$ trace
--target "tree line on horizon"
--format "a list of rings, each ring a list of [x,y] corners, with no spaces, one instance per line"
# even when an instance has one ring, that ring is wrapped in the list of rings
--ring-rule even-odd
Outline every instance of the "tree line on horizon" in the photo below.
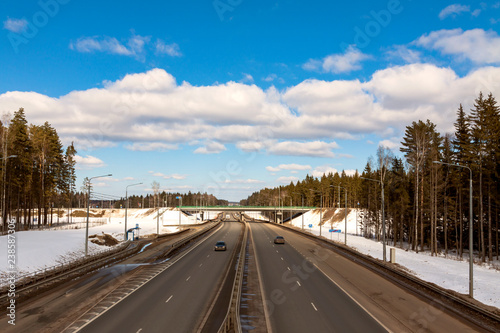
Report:
[[[18,228],[29,228],[35,224],[38,226],[52,224],[54,214],[60,214],[63,209],[87,208],[88,179],[83,179],[83,186],[78,190],[76,186],[75,157],[77,152],[73,143],[64,147],[55,128],[46,122],[42,125],[34,125],[28,123],[24,109],[21,108],[12,115],[4,114],[0,122],[0,143],[1,147],[0,156],[0,206],[2,221],[2,231],[7,230],[7,219],[15,219]],[[182,204],[187,206],[204,205],[227,205],[228,201],[218,199],[213,195],[205,193],[170,193],[155,191],[156,192],[139,196],[135,195],[129,196],[129,208],[177,207],[179,200],[174,200],[178,196],[182,196]],[[118,197],[92,191],[89,203],[91,208],[125,208],[125,198]]]
[[[286,206],[290,205],[301,206],[303,201],[305,206],[343,208],[345,204],[345,191],[347,191],[347,208],[359,208],[362,212],[361,224],[364,236],[382,240],[381,192],[383,183],[387,240],[395,246],[404,247],[417,251],[427,249],[435,256],[439,251],[447,254],[453,250],[460,258],[469,247],[468,236],[471,225],[469,219],[469,170],[472,170],[473,194],[473,246],[482,262],[493,260],[493,256],[499,257],[499,229],[498,224],[500,217],[500,113],[498,104],[491,92],[487,97],[480,93],[469,113],[465,112],[462,105],[458,107],[453,134],[440,134],[430,120],[418,120],[407,126],[401,144],[402,157],[398,157],[389,149],[379,145],[375,157],[370,157],[361,174],[348,175],[344,172],[334,174],[330,173],[318,178],[307,175],[303,180],[284,186],[263,189],[240,201],[242,205]]]
[[[0,125],[0,133],[1,155],[0,163],[1,173],[1,211],[3,224],[2,229],[6,230],[7,218],[15,218],[16,222],[23,221],[32,221],[36,217],[39,223],[47,224],[49,211],[53,208],[53,203],[57,200],[64,200],[68,201],[76,178],[75,173],[75,160],[76,150],[73,143],[64,148],[55,129],[47,121],[42,125],[28,124],[23,107],[12,115],[8,114],[3,115]]]

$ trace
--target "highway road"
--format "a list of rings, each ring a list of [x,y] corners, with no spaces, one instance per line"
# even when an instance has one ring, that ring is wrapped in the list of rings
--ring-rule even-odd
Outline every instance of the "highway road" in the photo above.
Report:
[[[322,273],[309,261],[293,247],[288,242],[283,245],[274,243],[275,235],[282,234],[280,230],[263,223],[250,223],[258,265],[263,287],[263,294],[265,299],[270,328],[274,332],[387,332],[374,318]]]
[[[232,251],[237,244],[242,228],[242,223],[223,223],[221,228],[205,240],[194,247],[178,261],[90,323],[79,331],[82,332],[194,332],[201,323],[225,273],[225,268],[230,260]],[[220,240],[225,241],[228,247],[228,251],[214,251],[214,244]]]
[[[439,306],[438,302],[420,297],[364,267],[336,253],[323,243],[269,223],[255,223],[249,223],[255,245],[255,255],[262,281],[262,292],[267,305],[268,331],[281,332],[378,332],[386,331],[397,332],[477,332],[482,330],[463,320],[464,314],[459,315],[448,312]],[[286,240],[286,245],[274,245],[273,240],[276,235],[283,235]]]

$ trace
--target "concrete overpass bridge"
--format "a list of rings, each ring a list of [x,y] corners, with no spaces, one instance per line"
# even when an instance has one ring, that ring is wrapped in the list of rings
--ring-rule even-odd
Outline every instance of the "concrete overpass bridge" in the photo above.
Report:
[[[180,209],[184,211],[192,212],[203,211],[235,212],[256,211],[264,212],[265,211],[273,212],[277,211],[296,212],[306,212],[313,209],[315,209],[318,207],[286,206],[181,206]]]
[[[313,209],[316,209],[317,207],[289,206],[181,206],[180,209],[186,212],[208,212],[213,211],[225,213],[234,217],[238,215],[241,221],[245,212],[267,212],[271,213],[271,219],[278,223],[287,219],[289,219],[297,214],[302,214]]]

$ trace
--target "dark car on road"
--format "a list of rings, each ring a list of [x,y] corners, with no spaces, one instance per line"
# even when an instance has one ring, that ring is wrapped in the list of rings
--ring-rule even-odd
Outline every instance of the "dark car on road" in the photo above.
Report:
[[[226,245],[224,241],[218,241],[215,245],[214,250],[217,251],[226,251]]]
[[[274,243],[277,244],[285,244],[285,241],[283,236],[276,236],[275,240],[274,238]]]

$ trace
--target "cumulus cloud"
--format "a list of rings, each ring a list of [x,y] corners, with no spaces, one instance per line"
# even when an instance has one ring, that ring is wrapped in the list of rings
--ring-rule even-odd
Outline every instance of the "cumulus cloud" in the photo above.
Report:
[[[328,157],[339,157],[337,139],[366,140],[366,134],[380,135],[380,140],[389,140],[400,135],[412,121],[430,119],[444,133],[452,131],[457,107],[461,102],[465,109],[470,108],[479,91],[500,95],[500,68],[492,66],[479,68],[461,77],[451,69],[429,64],[417,63],[378,70],[366,83],[356,80],[307,80],[282,91],[271,88],[265,91],[256,86],[232,82],[207,86],[191,86],[187,81],[178,86],[175,78],[163,69],[154,69],[144,73],[130,74],[114,82],[104,82],[104,87],[72,92],[59,97],[50,97],[40,93],[13,91],[0,94],[0,112],[14,111],[23,106],[31,123],[42,124],[47,120],[56,128],[64,144],[74,141],[78,151],[121,145],[127,149],[145,151],[178,149],[183,145],[199,145],[195,153],[219,153],[230,144],[245,152],[259,152],[278,155]]]
[[[19,33],[23,32],[26,28],[28,24],[28,22],[25,18],[19,19],[12,18],[8,18],[7,20],[3,22],[4,29],[8,30],[15,33]]]
[[[330,173],[334,174],[338,172],[338,170],[337,169],[327,165],[323,165],[325,166],[319,166],[314,169],[311,174],[314,177],[320,178],[321,177],[324,175],[328,175]]]
[[[478,64],[496,64],[500,63],[500,38],[495,31],[486,31],[482,29],[463,30],[459,28],[457,29],[435,31],[421,37],[413,43],[428,49],[437,50],[446,55],[451,55],[456,56],[460,59],[467,59]]]
[[[388,148],[392,150],[399,151],[400,146],[401,148],[401,144],[402,138],[400,137],[396,137],[384,140],[383,140],[379,142],[379,146],[381,146],[385,148]]]
[[[106,166],[106,164],[100,159],[96,157],[88,155],[85,156],[75,155],[74,159],[76,163],[76,168],[79,169],[91,169],[98,168]]]
[[[325,73],[334,73],[332,74],[347,73],[361,69],[361,62],[371,58],[370,56],[363,53],[358,49],[351,45],[346,49],[345,53],[341,54],[335,54],[329,55],[321,60],[311,59],[302,66],[304,70],[315,71],[321,71]]]

